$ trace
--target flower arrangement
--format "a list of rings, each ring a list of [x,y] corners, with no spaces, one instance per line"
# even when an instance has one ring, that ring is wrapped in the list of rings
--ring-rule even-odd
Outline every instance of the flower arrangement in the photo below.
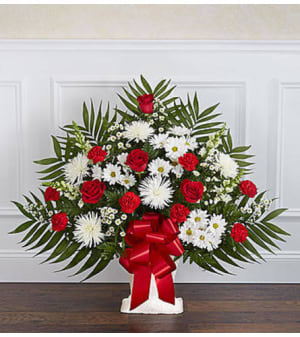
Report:
[[[170,268],[168,273],[174,269],[174,260],[183,255],[183,262],[188,260],[211,272],[228,273],[226,265],[238,266],[239,262],[252,262],[262,258],[257,246],[272,252],[272,247],[278,248],[274,240],[283,240],[280,235],[289,235],[272,222],[286,209],[276,209],[267,214],[272,201],[264,198],[265,192],[258,193],[256,185],[245,177],[250,171],[251,163],[247,161],[251,156],[247,152],[251,146],[233,146],[230,130],[216,118],[220,116],[215,111],[217,104],[200,112],[197,94],[185,102],[181,98],[171,96],[175,87],[170,87],[170,81],[162,80],[153,89],[143,75],[140,82],[134,81],[124,88],[124,96],[119,96],[126,109],[116,108],[112,116],[109,109],[103,112],[101,106],[96,114],[92,101],[90,110],[83,104],[83,125],[78,125],[74,122],[61,128],[65,134],[57,137],[52,136],[55,156],[35,162],[48,167],[41,171],[43,183],[42,200],[31,192],[31,197],[25,196],[26,204],[14,203],[28,219],[11,233],[27,232],[22,241],[30,249],[39,250],[35,255],[50,252],[46,261],[61,262],[71,258],[63,271],[81,265],[76,274],[91,270],[85,279],[92,277],[104,269],[113,258],[121,258],[121,263],[128,271],[133,247],[146,243],[148,251],[151,244],[158,257],[162,255]],[[152,264],[152,272],[159,277]],[[151,253],[152,263],[156,257]]]

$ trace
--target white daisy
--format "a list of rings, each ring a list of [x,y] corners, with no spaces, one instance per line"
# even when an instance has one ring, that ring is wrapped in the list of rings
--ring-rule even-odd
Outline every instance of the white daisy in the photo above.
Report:
[[[197,229],[204,230],[207,228],[208,222],[207,211],[204,211],[200,209],[196,209],[192,211],[191,211],[188,217],[188,219],[189,219],[196,225]]]
[[[150,145],[152,145],[154,149],[159,149],[164,147],[167,141],[168,137],[168,135],[164,134],[160,134],[156,135],[152,136],[149,141]]]
[[[147,205],[155,209],[162,209],[168,206],[171,201],[174,191],[171,186],[171,182],[167,179],[163,178],[160,176],[156,176],[154,177],[147,177],[140,183],[139,190],[142,201],[144,205]]]
[[[103,171],[103,179],[108,182],[112,185],[119,182],[121,175],[121,167],[117,165],[109,164],[107,164]]]
[[[144,121],[134,121],[130,124],[127,124],[123,133],[124,138],[125,137],[131,141],[135,141],[137,142],[141,141],[145,141],[153,134],[154,130],[152,127],[150,127],[148,123]]]
[[[183,126],[175,126],[171,128],[168,131],[169,133],[177,136],[181,136],[190,135],[191,131],[187,128]]]
[[[221,174],[222,175],[226,178],[235,178],[238,173],[238,166],[236,162],[228,155],[220,152],[218,160],[218,164],[220,168]]]
[[[180,230],[179,237],[183,242],[188,243],[192,243],[194,239],[195,235],[197,231],[195,224],[189,221],[185,221],[180,227]]]
[[[214,249],[214,243],[215,239],[213,234],[206,230],[205,231],[199,230],[197,230],[194,237],[193,244],[194,245],[202,249],[206,249],[209,251],[210,251]]]
[[[151,175],[155,175],[168,176],[169,173],[172,168],[172,167],[169,162],[166,161],[160,158],[158,158],[156,159],[151,161],[148,167],[148,171],[149,170]]]
[[[102,168],[96,164],[96,165],[93,166],[92,171],[92,175],[93,179],[97,179],[101,181],[102,177]]]
[[[211,232],[220,235],[224,233],[226,228],[227,223],[226,222],[222,217],[221,215],[216,215],[214,214],[211,218],[209,222],[209,227]]]
[[[66,179],[68,183],[73,184],[76,182],[78,184],[82,183],[83,179],[83,177],[87,175],[88,173],[88,164],[89,160],[86,156],[81,153],[80,153],[75,157],[70,161],[70,162],[66,164],[64,168],[64,172]]]
[[[120,184],[124,186],[128,189],[133,186],[135,185],[136,181],[135,177],[133,176],[135,175],[130,174],[120,175],[120,181],[119,179]]]
[[[183,176],[184,170],[183,168],[181,164],[180,166],[175,160],[173,163],[172,161],[172,165],[171,172],[176,175],[177,178],[181,178],[182,174]]]
[[[166,156],[171,159],[174,160],[178,159],[181,156],[188,150],[186,145],[185,143],[185,139],[183,138],[173,137],[169,137],[164,147],[166,152]]]
[[[193,151],[194,150],[198,147],[198,145],[197,141],[195,137],[191,137],[187,136],[189,137],[185,137],[185,145],[186,145],[188,149]]]
[[[102,230],[101,218],[96,215],[93,211],[89,213],[81,216],[76,220],[75,225],[74,235],[77,242],[83,243],[84,246],[89,247],[96,246],[103,241],[105,235]]]

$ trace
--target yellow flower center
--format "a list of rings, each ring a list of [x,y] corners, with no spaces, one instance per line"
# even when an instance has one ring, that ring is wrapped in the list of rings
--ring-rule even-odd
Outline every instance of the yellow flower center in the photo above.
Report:
[[[214,223],[213,226],[214,229],[216,229],[220,226],[216,223]]]
[[[174,161],[170,164],[175,167],[179,164],[175,161]]]
[[[195,221],[198,222],[202,221],[200,220],[202,219],[198,216],[199,217],[195,217]]]
[[[192,235],[192,230],[191,229],[187,229],[186,232],[187,235]]]
[[[175,152],[179,149],[175,146],[173,148],[172,146],[172,151]]]
[[[131,182],[127,179],[125,179],[124,182],[125,184],[129,184],[127,183]]]
[[[164,173],[164,168],[163,167],[159,167],[158,170],[158,172],[162,173],[163,171]]]
[[[203,235],[201,235],[200,238],[200,240],[203,240],[201,241],[205,240],[205,236]]]
[[[115,177],[116,175],[116,173],[115,172],[111,172],[111,177]]]

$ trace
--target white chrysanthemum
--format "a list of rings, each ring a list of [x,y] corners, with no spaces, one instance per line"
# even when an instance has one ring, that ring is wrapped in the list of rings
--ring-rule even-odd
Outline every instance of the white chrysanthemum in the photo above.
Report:
[[[208,222],[207,211],[204,211],[200,209],[196,209],[192,211],[191,211],[188,217],[188,219],[194,223],[199,230],[204,230],[207,228]]]
[[[194,151],[198,146],[198,145],[197,141],[195,137],[191,137],[187,136],[189,137],[185,137],[185,144],[189,150],[190,150]]]
[[[97,179],[101,181],[102,177],[102,168],[96,164],[96,165],[93,166],[92,171],[92,177],[93,179]]]
[[[171,137],[169,137],[164,147],[166,152],[166,156],[171,159],[174,160],[176,160],[181,156],[188,150],[186,145],[185,142],[185,138]]]
[[[222,153],[219,154],[218,162],[219,168],[220,166],[221,175],[225,177],[226,178],[235,178],[238,173],[238,165],[229,155]]]
[[[82,183],[83,179],[83,177],[87,175],[88,173],[88,164],[89,160],[86,156],[81,153],[80,153],[75,157],[70,161],[70,162],[66,164],[64,168],[64,172],[66,179],[68,183],[73,184],[76,182],[78,184]]]
[[[203,231],[201,230],[197,230],[194,237],[193,244],[194,245],[202,249],[206,249],[209,251],[213,250],[214,248],[215,239],[214,235],[207,230]]]
[[[89,213],[81,216],[76,220],[75,225],[74,235],[77,242],[83,243],[84,246],[89,247],[96,246],[103,241],[105,235],[102,230],[101,218],[96,215],[93,211]]]
[[[140,194],[143,204],[151,207],[155,209],[162,209],[168,206],[171,201],[174,191],[171,186],[171,182],[167,179],[163,178],[160,176],[155,176],[153,177],[147,177],[140,183],[139,190]]]
[[[173,162],[172,165],[171,172],[175,174],[176,176],[176,178],[181,178],[182,174],[183,176],[184,171],[183,167],[176,162]]]
[[[167,141],[168,137],[168,135],[164,134],[159,134],[157,135],[153,135],[155,136],[151,137],[149,141],[150,145],[152,145],[154,149],[159,149],[164,148],[165,145]]]
[[[222,217],[221,215],[213,215],[210,220],[209,223],[209,227],[211,232],[216,234],[220,236],[220,235],[224,233],[226,228],[227,223],[226,222]]]
[[[137,142],[141,141],[145,141],[153,134],[154,130],[152,127],[150,127],[148,123],[143,121],[134,121],[130,124],[127,124],[123,133],[124,137],[125,137],[131,141],[135,141]]]
[[[180,226],[180,230],[179,237],[183,242],[188,243],[192,243],[196,234],[197,230],[195,224],[190,221],[186,221]]]
[[[172,167],[169,162],[166,161],[160,158],[158,158],[156,159],[151,161],[148,167],[148,169],[151,175],[155,175],[168,176],[169,173]]]
[[[107,164],[103,171],[103,179],[113,185],[119,182],[121,175],[121,170],[120,166],[111,164]]]
[[[187,128],[183,126],[175,126],[171,128],[168,131],[168,133],[178,136],[181,136],[190,135],[191,131]]]
[[[126,175],[121,175],[120,180],[119,179],[120,184],[124,186],[128,189],[133,186],[135,185],[136,181],[136,180],[134,176],[135,175],[129,174],[124,174]]]

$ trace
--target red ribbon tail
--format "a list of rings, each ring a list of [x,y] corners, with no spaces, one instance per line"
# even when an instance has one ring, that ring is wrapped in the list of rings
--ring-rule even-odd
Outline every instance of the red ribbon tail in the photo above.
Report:
[[[134,278],[131,297],[131,305],[130,309],[132,310],[147,300],[149,296],[149,292],[151,279],[151,267],[147,265],[147,266],[140,265],[134,273]]]
[[[155,278],[157,287],[158,293],[160,299],[171,304],[175,304],[175,292],[172,274],[170,273],[168,274],[162,278]]]

